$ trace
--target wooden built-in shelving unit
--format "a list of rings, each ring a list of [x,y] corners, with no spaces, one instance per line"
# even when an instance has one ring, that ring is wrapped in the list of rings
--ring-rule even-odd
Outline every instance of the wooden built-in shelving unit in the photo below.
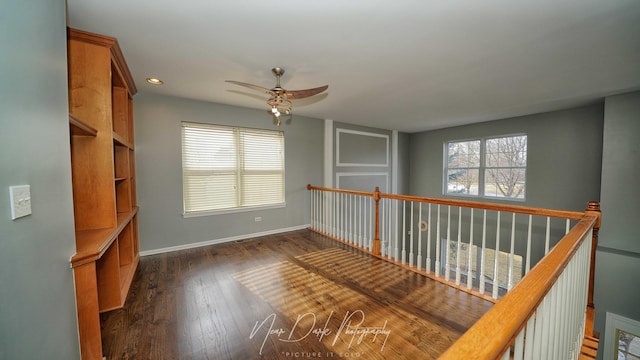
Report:
[[[116,39],[73,29],[68,29],[69,118],[75,226],[76,232],[76,252],[71,259],[76,285],[76,295],[82,359],[103,359],[99,313],[119,308],[124,305],[139,259],[134,149],[133,100],[136,88]]]

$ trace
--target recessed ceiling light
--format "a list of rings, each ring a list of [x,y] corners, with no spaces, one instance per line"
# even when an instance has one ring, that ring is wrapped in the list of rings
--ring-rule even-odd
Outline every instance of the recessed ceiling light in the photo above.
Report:
[[[146,81],[151,84],[156,85],[162,85],[164,82],[162,80],[155,78],[147,78]]]

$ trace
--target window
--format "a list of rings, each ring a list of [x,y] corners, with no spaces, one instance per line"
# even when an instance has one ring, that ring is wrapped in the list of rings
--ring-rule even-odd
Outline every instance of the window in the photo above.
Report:
[[[604,339],[603,357],[606,359],[619,359],[636,360],[640,359],[640,322],[610,312],[606,312],[606,317]]]
[[[616,355],[615,353],[617,359],[640,359],[640,336],[634,334],[620,329],[616,329],[616,344],[617,342]]]
[[[524,200],[525,196],[525,182],[527,155],[527,135],[518,135],[474,140],[448,142],[445,146],[446,151],[445,172],[445,194],[514,199]]]
[[[284,205],[284,132],[182,122],[182,155],[184,214],[191,214],[234,210],[264,206]]]

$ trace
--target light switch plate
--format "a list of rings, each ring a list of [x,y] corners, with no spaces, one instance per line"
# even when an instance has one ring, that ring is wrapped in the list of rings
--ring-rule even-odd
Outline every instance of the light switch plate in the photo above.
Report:
[[[9,186],[10,194],[11,212],[11,216],[12,220],[32,214],[31,205],[30,185],[21,185],[17,186]]]

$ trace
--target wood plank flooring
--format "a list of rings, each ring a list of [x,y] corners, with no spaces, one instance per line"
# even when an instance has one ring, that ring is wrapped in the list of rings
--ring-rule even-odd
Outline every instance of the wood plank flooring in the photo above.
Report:
[[[312,359],[323,358],[397,359],[435,358],[445,350],[468,328],[491,307],[491,303],[374,257],[307,230],[282,234],[164,254],[142,257],[124,308],[101,314],[104,353],[108,359]]]

